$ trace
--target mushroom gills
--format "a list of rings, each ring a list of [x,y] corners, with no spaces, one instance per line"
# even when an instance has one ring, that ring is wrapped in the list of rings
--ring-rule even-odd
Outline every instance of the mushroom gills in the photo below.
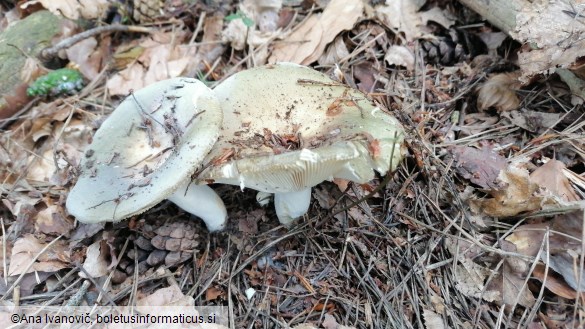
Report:
[[[299,191],[283,193],[274,193],[274,203],[277,216],[281,224],[285,225],[289,225],[296,219],[301,217],[308,212],[311,198],[311,187]]]
[[[168,197],[168,200],[172,202],[185,211],[190,213],[202,219],[210,232],[222,230],[225,226],[227,218],[227,212],[223,202],[213,189],[206,185],[197,185],[188,180],[179,187],[173,194]]]

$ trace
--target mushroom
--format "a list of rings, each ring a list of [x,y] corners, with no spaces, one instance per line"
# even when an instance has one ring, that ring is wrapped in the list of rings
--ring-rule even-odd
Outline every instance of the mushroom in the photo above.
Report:
[[[230,184],[274,194],[275,209],[280,222],[287,225],[308,211],[311,197],[311,187],[324,181],[340,178],[364,184],[374,178],[374,170],[383,175],[395,169],[402,157],[403,128],[395,118],[360,92],[333,80],[310,68],[290,63],[279,63],[240,72],[228,78],[214,89],[215,94],[220,102],[224,117],[220,136],[212,151],[205,157],[203,169],[197,176],[198,182]],[[257,200],[265,200],[265,194],[260,194]]]
[[[218,138],[222,117],[220,106],[212,91],[198,80],[187,78],[175,78],[155,83],[129,95],[103,123],[95,134],[80,163],[80,176],[68,196],[66,204],[68,212],[84,223],[93,223],[107,221],[118,221],[145,211],[164,199],[168,199],[186,211],[201,218],[212,232],[223,228],[228,215],[223,202],[210,187],[191,183],[191,177]]]

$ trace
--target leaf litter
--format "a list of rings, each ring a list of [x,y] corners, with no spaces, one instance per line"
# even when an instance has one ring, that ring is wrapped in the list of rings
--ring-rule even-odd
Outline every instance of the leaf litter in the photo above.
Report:
[[[431,1],[346,2],[332,1],[247,1],[216,4],[169,1],[159,12],[145,16],[118,10],[140,24],[157,26],[156,32],[145,35],[112,34],[88,38],[66,49],[64,56],[91,82],[80,95],[35,101],[0,134],[1,216],[5,230],[3,265],[6,281],[0,289],[8,300],[15,285],[20,284],[26,303],[38,304],[50,300],[38,292],[48,289],[64,292],[54,303],[64,303],[87,275],[100,282],[112,281],[102,289],[111,302],[152,307],[168,305],[230,305],[235,327],[350,328],[395,327],[507,327],[572,326],[581,324],[575,301],[582,287],[582,209],[584,167],[582,109],[574,106],[575,87],[547,77],[528,85],[516,81],[541,68],[506,69],[502,63],[515,61],[499,50],[507,41],[491,26],[472,27],[482,19],[457,3],[444,8]],[[225,232],[209,235],[201,227],[190,239],[191,250],[182,252],[168,268],[156,264],[170,252],[153,246],[174,238],[165,233],[179,221],[197,221],[166,203],[122,223],[79,225],[63,209],[68,190],[76,178],[76,167],[95,129],[125,95],[150,83],[175,76],[197,77],[213,84],[240,70],[281,59],[311,65],[353,87],[362,90],[398,117],[408,128],[407,159],[388,182],[382,178],[361,186],[341,181],[321,184],[314,189],[310,213],[299,225],[287,229],[276,225],[274,210],[257,205],[255,192],[228,186],[213,186],[226,202],[230,219]],[[483,36],[491,59],[477,57],[442,66],[430,61],[429,49],[420,46],[425,40],[453,52],[470,47],[471,34]],[[54,1],[48,8],[69,16],[103,22],[101,3]],[[459,40],[436,34],[436,24],[447,30],[467,25]],[[84,303],[98,290],[93,286]]]

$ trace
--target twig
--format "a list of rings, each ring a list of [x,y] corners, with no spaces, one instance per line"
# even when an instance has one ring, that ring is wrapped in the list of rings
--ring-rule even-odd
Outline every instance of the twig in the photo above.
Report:
[[[102,33],[121,32],[127,32],[150,33],[154,30],[138,26],[112,25],[107,26],[102,26],[91,29],[80,33],[73,36],[60,41],[54,46],[43,49],[39,54],[39,58],[44,61],[49,61],[57,56],[58,52],[64,49],[68,48],[81,41],[88,38]]]

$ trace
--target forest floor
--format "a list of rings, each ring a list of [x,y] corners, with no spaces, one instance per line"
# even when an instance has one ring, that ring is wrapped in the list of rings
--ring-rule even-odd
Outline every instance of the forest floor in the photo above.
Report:
[[[585,288],[583,240],[585,185],[585,126],[583,101],[557,73],[524,76],[516,61],[523,46],[456,1],[394,2],[349,0],[219,1],[56,1],[4,2],[0,9],[0,31],[45,8],[75,20],[76,24],[52,42],[100,26],[123,23],[125,31],[109,31],[90,36],[59,51],[52,66],[34,59],[25,69],[29,83],[40,74],[66,65],[82,72],[85,87],[57,96],[29,97],[12,113],[0,112],[0,212],[2,239],[0,294],[3,305],[173,305],[226,306],[231,328],[575,328],[585,326],[584,296],[576,292]],[[307,65],[364,93],[398,119],[406,129],[405,156],[397,170],[363,185],[339,180],[314,186],[309,212],[291,228],[280,225],[272,205],[262,207],[256,200],[256,191],[228,185],[211,185],[225,202],[229,218],[225,231],[209,233],[202,222],[166,200],[144,213],[116,223],[80,224],[66,212],[65,201],[76,181],[80,160],[96,129],[127,95],[155,82],[177,76],[196,77],[212,88],[233,74],[256,66],[283,61]],[[164,242],[181,238],[180,248]]]

